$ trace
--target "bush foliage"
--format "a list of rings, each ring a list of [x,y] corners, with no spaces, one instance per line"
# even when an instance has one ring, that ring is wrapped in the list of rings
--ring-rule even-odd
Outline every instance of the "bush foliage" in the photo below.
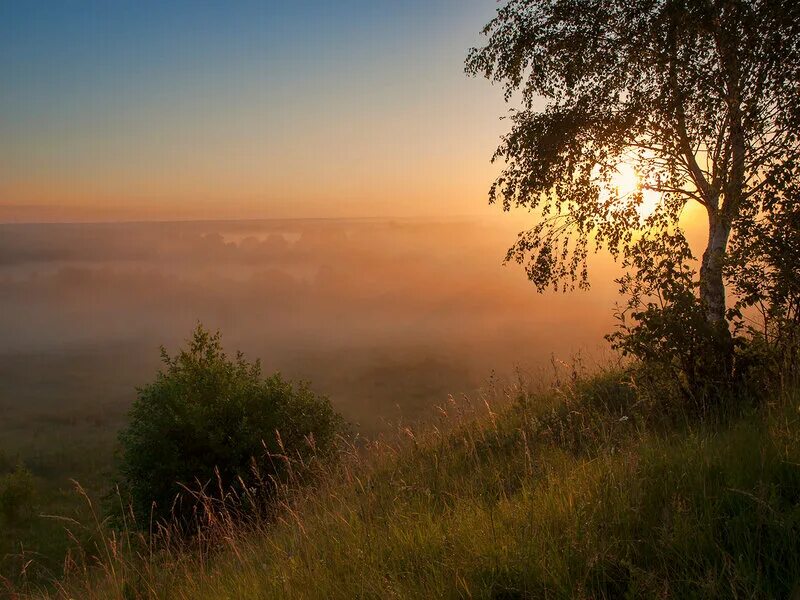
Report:
[[[259,362],[249,363],[241,353],[230,359],[223,350],[219,334],[212,334],[199,325],[187,347],[171,358],[162,347],[163,369],[152,383],[141,388],[131,411],[129,426],[120,433],[121,448],[120,459],[121,487],[130,499],[136,517],[163,519],[174,517],[183,521],[190,518],[197,507],[190,492],[204,489],[204,495],[215,494],[220,498],[232,491],[248,493],[258,488],[258,498],[268,497],[271,489],[287,476],[287,455],[303,464],[330,455],[343,426],[343,420],[333,409],[327,398],[316,395],[305,383],[295,384],[286,380],[279,373],[263,378]]]

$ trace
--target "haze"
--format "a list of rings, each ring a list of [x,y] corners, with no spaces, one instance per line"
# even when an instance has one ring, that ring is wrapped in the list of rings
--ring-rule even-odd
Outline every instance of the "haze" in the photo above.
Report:
[[[31,408],[45,420],[71,414],[96,414],[101,405],[121,423],[136,389],[155,375],[161,343],[174,351],[198,322],[223,333],[226,346],[263,360],[265,369],[308,379],[365,431],[380,429],[387,419],[424,417],[433,405],[488,384],[491,377],[511,378],[515,368],[543,369],[553,358],[568,360],[577,351],[600,354],[615,298],[610,278],[598,273],[594,292],[568,297],[536,294],[518,267],[501,268],[502,257],[527,215],[503,219],[486,202],[486,192],[497,170],[488,160],[506,125],[498,118],[506,110],[498,90],[463,75],[463,57],[496,7],[481,0],[387,2],[302,0],[297,2],[8,3],[0,3],[0,224],[0,403],[7,423],[30,421]]]
[[[519,268],[500,266],[506,249],[531,215],[504,216],[486,203],[486,192],[497,170],[488,160],[505,125],[498,117],[506,110],[498,89],[463,76],[463,57],[496,7],[482,0],[300,2],[174,3],[0,3],[0,224],[0,403],[8,426],[16,412],[23,423],[33,409],[43,415],[96,414],[100,404],[122,421],[136,388],[154,376],[160,343],[174,351],[198,322],[223,333],[227,347],[263,360],[265,369],[308,379],[365,431],[379,429],[386,419],[425,417],[431,406],[522,369],[536,370],[580,352],[595,357],[604,353],[603,334],[611,331],[617,268],[596,259],[591,293],[537,295]]]
[[[578,349],[596,359],[602,352],[602,336],[613,326],[609,315],[615,299],[613,286],[603,285],[590,294],[537,295],[518,268],[501,266],[501,258],[514,228],[505,222],[396,220],[370,220],[289,220],[191,223],[7,225],[0,227],[0,382],[0,406],[5,419],[26,418],[36,406],[41,414],[85,414],[88,406],[102,406],[107,414],[123,415],[135,392],[134,388],[151,379],[158,365],[160,343],[173,352],[198,322],[223,332],[226,346],[262,359],[265,369],[312,381],[349,419],[367,431],[376,431],[399,419],[421,419],[449,397],[513,377],[515,368],[545,373],[552,359],[569,360]]]

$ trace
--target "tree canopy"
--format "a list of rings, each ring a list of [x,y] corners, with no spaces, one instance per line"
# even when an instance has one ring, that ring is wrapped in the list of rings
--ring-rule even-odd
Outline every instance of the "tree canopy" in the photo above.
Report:
[[[764,245],[735,242],[739,237],[758,235],[758,222],[782,209],[794,210],[796,196],[787,189],[798,173],[800,117],[800,3],[788,0],[512,0],[500,7],[495,18],[485,27],[486,45],[471,50],[466,61],[467,72],[503,84],[506,100],[518,106],[510,114],[511,127],[494,155],[506,165],[490,190],[490,202],[500,202],[505,210],[521,206],[535,211],[539,221],[510,248],[507,259],[524,263],[529,277],[538,289],[588,286],[587,256],[604,246],[631,268],[640,284],[643,269],[665,266],[660,261],[642,261],[642,252],[656,252],[673,262],[692,258],[678,221],[687,203],[699,203],[708,217],[709,238],[697,273],[688,278],[699,287],[699,304],[707,321],[727,336],[725,277],[732,239],[740,250],[735,258],[745,265],[756,259],[746,248],[763,253]],[[613,182],[621,163],[633,166],[640,182],[635,192],[623,195]],[[646,193],[659,199],[652,213],[644,216],[639,209]],[[662,281],[656,278],[643,288],[652,292]]]

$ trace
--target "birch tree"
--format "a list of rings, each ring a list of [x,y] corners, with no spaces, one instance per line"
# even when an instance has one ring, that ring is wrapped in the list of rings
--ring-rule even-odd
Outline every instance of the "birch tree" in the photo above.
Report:
[[[695,283],[704,316],[722,338],[730,338],[725,274],[732,239],[753,229],[754,221],[768,214],[800,160],[800,3],[790,0],[512,0],[502,5],[483,31],[487,43],[469,52],[465,70],[501,85],[510,106],[510,128],[494,156],[506,165],[489,191],[490,202],[533,210],[536,220],[531,229],[521,233],[507,257],[524,264],[529,277],[539,290],[588,286],[587,255],[604,247],[630,267],[643,239],[656,235],[683,236],[678,220],[688,203],[700,204],[707,219],[708,235]],[[633,193],[621,193],[614,179],[622,164],[634,169],[638,183]],[[647,198],[656,198],[652,212],[644,215],[640,207]]]

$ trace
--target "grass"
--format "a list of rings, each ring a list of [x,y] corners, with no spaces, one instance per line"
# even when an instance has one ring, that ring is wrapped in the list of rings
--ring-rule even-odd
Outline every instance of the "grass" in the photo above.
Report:
[[[19,513],[10,518],[0,513],[0,599],[7,587],[51,581],[62,573],[64,561],[75,543],[65,532],[65,525],[70,522],[86,522],[91,516],[84,501],[76,493],[72,478],[79,479],[94,498],[101,496],[106,490],[113,466],[114,428],[104,424],[96,425],[83,418],[55,422],[44,416],[40,418],[21,415],[1,422],[0,427],[0,487],[4,476],[12,471],[19,461],[33,474],[33,496],[29,505],[21,506]]]
[[[103,495],[113,474],[113,455],[117,430],[126,420],[126,412],[134,393],[136,374],[147,369],[139,366],[143,353],[111,344],[89,349],[74,348],[37,352],[0,352],[0,480],[21,461],[34,476],[34,495],[32,505],[24,507],[23,515],[10,519],[0,513],[0,599],[10,586],[38,585],[60,576],[74,543],[64,529],[71,522],[55,516],[86,522],[92,517],[71,480],[78,480],[94,499]]]
[[[163,531],[158,546],[132,533],[98,537],[96,559],[58,583],[52,595],[67,598],[183,598],[190,599],[331,598],[789,598],[800,592],[800,394],[793,387],[755,405],[738,404],[721,418],[700,419],[676,410],[663,390],[637,388],[618,373],[608,373],[536,394],[515,390],[512,403],[500,409],[466,410],[454,403],[442,409],[442,418],[423,432],[403,431],[402,440],[349,449],[341,464],[325,473],[315,487],[287,487],[275,516],[241,525],[219,512],[203,535],[190,542],[177,542]],[[47,590],[28,589],[31,595],[43,595]]]

